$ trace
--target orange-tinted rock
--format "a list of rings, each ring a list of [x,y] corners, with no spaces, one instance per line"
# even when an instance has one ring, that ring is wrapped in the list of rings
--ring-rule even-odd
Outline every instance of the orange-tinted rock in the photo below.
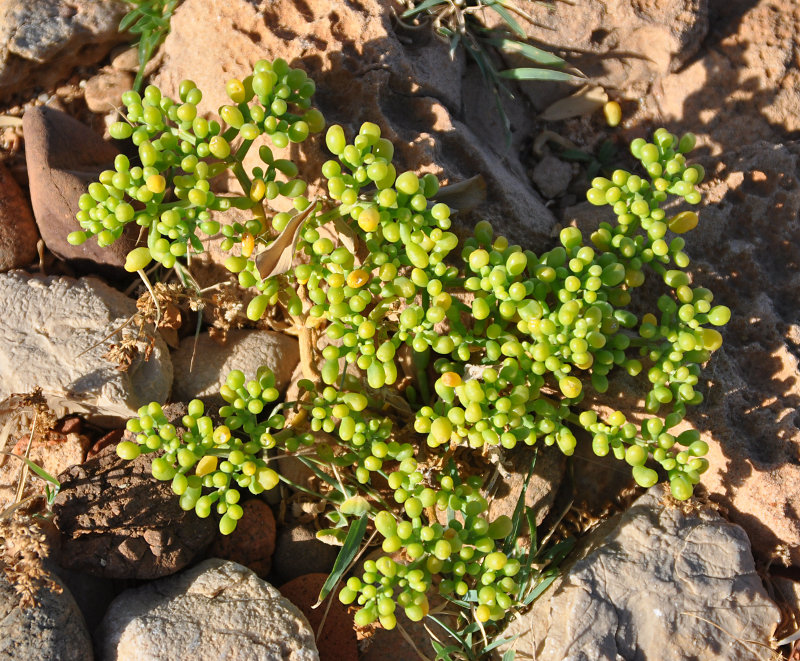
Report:
[[[215,540],[209,551],[210,556],[233,561],[249,568],[263,578],[270,572],[271,560],[275,548],[276,524],[273,513],[267,504],[257,499],[250,499],[242,504],[243,514],[234,532],[229,535],[223,535],[218,532]]]
[[[316,609],[312,608],[327,577],[325,573],[313,573],[298,577],[280,587],[280,592],[300,609],[308,620],[315,635],[321,661],[358,661],[357,639],[352,619],[346,608],[338,599],[336,593],[332,593],[325,602]],[[320,633],[320,627],[324,617],[324,625]],[[385,659],[397,659],[398,657],[389,656]]]
[[[38,239],[38,234],[30,207],[19,186],[4,165],[0,164],[0,271],[29,266],[37,256],[36,246]]]

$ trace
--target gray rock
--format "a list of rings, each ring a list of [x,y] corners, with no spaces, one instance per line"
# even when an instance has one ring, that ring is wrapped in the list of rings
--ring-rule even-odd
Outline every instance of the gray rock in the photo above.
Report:
[[[572,178],[572,167],[567,163],[551,155],[547,155],[538,162],[534,168],[531,176],[534,183],[545,198],[552,199],[561,196],[567,189]]]
[[[114,44],[127,39],[126,35],[117,31],[118,24],[125,12],[125,5],[115,0],[76,0],[68,2],[61,0],[1,0],[0,5],[0,97],[22,89],[45,88],[63,78],[76,66],[92,64],[102,58]]]
[[[157,334],[152,354],[147,362],[139,354],[127,372],[119,371],[114,364],[102,358],[112,340],[105,339],[136,311],[135,302],[95,278],[33,277],[19,271],[0,275],[0,305],[4,311],[0,324],[0,400],[14,393],[26,393],[39,386],[47,393],[61,397],[60,415],[70,412],[83,413],[103,424],[131,417],[139,406],[152,401],[164,401],[168,396],[172,379],[172,367],[166,346]]]
[[[768,597],[755,568],[746,533],[711,510],[685,511],[664,500],[665,489],[657,485],[637,501],[630,510],[600,527],[587,541],[588,549],[535,604],[533,609],[510,624],[503,635],[521,635],[512,645],[520,659],[534,658],[540,661],[618,661],[662,661],[691,658],[697,661],[732,659],[751,661],[772,659],[768,645],[781,614]]]
[[[219,398],[219,388],[224,384],[228,373],[235,369],[242,370],[248,379],[254,379],[258,366],[267,365],[275,375],[277,388],[282,391],[286,388],[299,358],[298,342],[294,339],[278,332],[251,330],[232,330],[227,335],[227,340],[224,345],[217,342],[205,333],[199,335],[196,348],[194,335],[184,338],[172,357],[175,376],[173,398],[177,401],[188,401],[194,398]]]
[[[192,661],[201,652],[202,658],[250,661],[319,661],[313,632],[303,614],[270,584],[258,578],[251,570],[232,562],[210,559],[181,574],[122,593],[112,604],[96,634],[97,653],[106,661],[160,661],[164,659]]]
[[[19,595],[0,571],[0,661],[18,661],[22,659],[29,661],[93,661],[92,643],[81,612],[69,591],[65,587],[61,593],[41,588],[37,595],[39,606],[23,609],[19,607]],[[57,578],[51,574],[50,578],[61,585]]]

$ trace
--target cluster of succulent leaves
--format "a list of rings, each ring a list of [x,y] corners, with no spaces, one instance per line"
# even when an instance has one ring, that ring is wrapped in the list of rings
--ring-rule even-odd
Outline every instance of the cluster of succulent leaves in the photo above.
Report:
[[[463,242],[451,229],[451,209],[437,199],[437,178],[395,169],[392,145],[374,124],[365,123],[350,143],[340,126],[329,127],[324,140],[333,157],[321,166],[328,196],[310,203],[292,161],[276,158],[264,143],[258,150],[263,165],[246,172],[241,160],[261,135],[279,149],[323,129],[322,115],[309,105],[314,86],[304,73],[280,61],[257,63],[252,76],[226,84],[232,104],[220,108],[221,123],[196,115],[201,93],[188,80],[180,85],[180,104],[153,87],[125,94],[126,121],[111,126],[112,136],[133,138],[142,164],[118,157],[115,171],[104,172],[80,200],[78,243],[95,234],[101,244],[111,243],[131,221],[149,230],[147,244],[128,255],[128,270],[142,270],[153,258],[166,267],[204,248],[197,233],[219,238],[241,285],[258,290],[247,311],[254,321],[274,306],[303,331],[323,328],[328,341],[320,353],[318,380],[300,380],[297,401],[280,403],[273,373],[262,367],[251,381],[232,371],[220,393],[227,403],[213,419],[198,399],[191,402],[180,430],[168,421],[157,402],[144,407],[127,425],[135,440],[120,443],[118,453],[128,460],[149,451],[155,478],[170,481],[182,507],[204,517],[216,508],[222,533],[231,533],[243,511],[238,503],[242,489],[257,495],[287,480],[271,462],[293,454],[317,475],[332,506],[327,533],[341,540],[351,560],[371,521],[385,552],[342,588],[340,600],[359,605],[356,622],[395,627],[398,604],[413,621],[427,615],[431,590],[472,610],[478,623],[501,620],[508,608],[529,600],[542,576],[532,579],[518,544],[519,516],[490,518],[480,476],[460,474],[452,453],[553,444],[571,456],[581,435],[588,435],[596,455],[611,454],[630,465],[635,481],[646,488],[666,476],[676,499],[687,499],[707,466],[707,446],[694,431],[672,433],[690,406],[700,404],[700,367],[722,343],[717,327],[729,321],[729,309],[712,303],[712,292],[690,284],[682,234],[698,225],[692,210],[668,217],[662,207],[670,194],[698,204],[702,167],[685,163],[695,138],[656,131],[653,143],[635,139],[630,148],[647,173],[646,178],[621,170],[594,179],[586,198],[595,205],[612,205],[617,222],[602,224],[586,238],[575,226],[561,230],[558,245],[539,255],[494,234],[489,223],[481,221]],[[599,414],[590,399],[609,390],[615,370],[649,383],[644,420],[637,426],[621,410]],[[242,186],[242,195],[216,196],[208,179],[229,169]],[[662,291],[650,309],[631,299],[650,274]],[[249,222],[221,223],[212,213],[234,207],[252,212]],[[395,386],[410,363],[414,379],[403,379],[404,406],[398,407]],[[285,197],[298,213],[274,212],[267,203]]]

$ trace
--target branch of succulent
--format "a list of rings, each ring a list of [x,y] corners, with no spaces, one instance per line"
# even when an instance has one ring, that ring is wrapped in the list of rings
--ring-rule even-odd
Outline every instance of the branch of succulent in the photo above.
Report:
[[[593,205],[612,205],[617,223],[603,223],[586,239],[576,226],[562,229],[557,245],[539,254],[496,236],[485,221],[462,243],[451,229],[451,208],[437,200],[437,178],[395,170],[392,144],[369,122],[349,143],[342,126],[329,127],[324,141],[334,157],[322,165],[328,196],[310,203],[295,164],[259,147],[262,166],[245,173],[243,158],[259,136],[266,135],[277,149],[302,141],[325,126],[321,114],[310,106],[314,85],[305,73],[279,60],[257,62],[252,76],[226,84],[232,104],[220,108],[221,122],[196,116],[201,93],[189,80],[180,85],[180,104],[153,87],[123,95],[128,117],[111,128],[114,137],[134,139],[141,165],[122,157],[81,197],[74,243],[95,235],[102,246],[114,241],[130,221],[148,229],[147,245],[130,253],[127,268],[137,272],[154,259],[166,267],[204,248],[197,234],[223,237],[221,248],[235,252],[225,263],[242,285],[259,291],[247,311],[254,321],[269,307],[301,327],[322,330],[331,341],[316,357],[322,369],[301,383],[298,401],[280,403],[273,373],[262,367],[251,381],[239,370],[228,374],[217,426],[198,399],[190,402],[181,431],[168,423],[158,403],[147,405],[127,424],[135,439],[118,444],[118,454],[127,459],[153,452],[152,475],[171,482],[183,508],[207,518],[215,508],[222,533],[231,533],[243,511],[238,502],[244,490],[257,494],[286,481],[273,467],[277,456],[295,455],[317,474],[332,527],[322,532],[343,540],[353,521],[366,516],[382,539],[383,557],[365,563],[363,576],[349,579],[338,598],[357,605],[356,623],[395,627],[397,604],[412,621],[427,615],[431,590],[471,609],[478,623],[499,621],[508,609],[526,602],[548,575],[530,572],[530,557],[515,544],[523,511],[489,520],[481,477],[464,473],[455,458],[495,446],[556,445],[566,456],[574,453],[578,429],[589,433],[596,455],[610,454],[630,465],[636,482],[645,488],[666,477],[676,499],[687,499],[706,468],[707,445],[695,431],[671,432],[703,395],[697,389],[702,366],[721,345],[720,327],[731,315],[705,288],[691,286],[683,235],[699,224],[695,211],[668,217],[662,207],[670,194],[697,205],[703,168],[685,162],[695,140],[658,129],[651,144],[637,138],[630,149],[645,169],[646,178],[617,169],[609,179],[596,177],[586,196]],[[649,382],[645,420],[637,427],[622,410],[604,416],[586,406],[586,393],[609,391],[619,371]],[[227,169],[235,174],[244,194],[224,197],[211,192],[209,179]],[[210,214],[234,207],[252,212],[248,222],[222,224]],[[650,275],[664,292],[655,301],[633,299]],[[400,352],[412,354],[416,379],[398,379]],[[389,404],[398,399],[413,418],[413,431]],[[277,197],[286,197],[299,213],[271,210]],[[348,554],[361,543],[367,528],[359,526],[362,537],[347,540]],[[315,441],[319,431],[333,436],[335,446]],[[469,305],[454,295],[465,290],[474,297]]]

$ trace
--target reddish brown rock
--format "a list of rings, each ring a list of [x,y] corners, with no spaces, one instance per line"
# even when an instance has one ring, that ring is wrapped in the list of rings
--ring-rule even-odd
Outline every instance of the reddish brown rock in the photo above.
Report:
[[[282,528],[278,533],[275,551],[273,555],[273,574],[278,582],[286,582],[304,574],[318,572],[323,573],[331,570],[339,551],[339,547],[329,545],[317,539],[313,529],[305,525],[299,524]]]
[[[28,109],[22,119],[26,142],[26,155],[32,204],[37,226],[46,245],[55,255],[63,259],[74,260],[78,266],[122,267],[128,252],[136,245],[140,228],[133,223],[128,226],[120,239],[107,248],[100,248],[92,237],[78,247],[67,243],[67,234],[80,229],[76,218],[79,197],[104,169],[112,168],[118,150],[90,129],[65,113],[44,106]]]
[[[143,455],[131,462],[118,458],[114,447],[107,447],[96,457],[59,475],[62,486],[54,505],[55,523],[62,534],[62,564],[70,569],[111,578],[151,579],[175,573],[197,558],[213,540],[216,525],[212,519],[199,519],[193,511],[186,512],[181,509],[169,483],[156,481],[150,472],[151,455]]]
[[[130,73],[109,68],[104,68],[99,73],[88,80],[84,89],[86,104],[91,111],[97,113],[109,113],[121,107],[121,97],[124,92],[131,89],[135,78]]]
[[[296,578],[280,587],[281,594],[298,607],[305,616],[314,632],[321,661],[355,661],[359,659],[356,636],[353,626],[352,616],[348,613],[347,609],[338,599],[335,593],[331,594],[323,604],[316,608],[312,608],[327,577],[325,573],[311,573]],[[320,630],[324,618],[324,625]]]
[[[37,252],[36,247],[38,235],[30,207],[19,186],[5,167],[0,163],[0,272],[28,266],[35,260]]]
[[[51,430],[43,435],[35,432],[27,457],[54,477],[71,467],[84,461],[90,440],[85,436],[75,433],[62,434]],[[14,501],[23,466],[22,461],[3,455],[0,459],[0,511]],[[43,494],[48,483],[28,471],[24,496]],[[14,455],[25,456],[28,445],[29,435],[20,438],[10,450]]]
[[[233,561],[249,568],[262,578],[266,577],[271,567],[271,559],[275,548],[276,524],[272,511],[266,503],[257,499],[250,499],[242,504],[243,514],[234,532],[229,535],[218,534],[209,551],[210,556]]]

